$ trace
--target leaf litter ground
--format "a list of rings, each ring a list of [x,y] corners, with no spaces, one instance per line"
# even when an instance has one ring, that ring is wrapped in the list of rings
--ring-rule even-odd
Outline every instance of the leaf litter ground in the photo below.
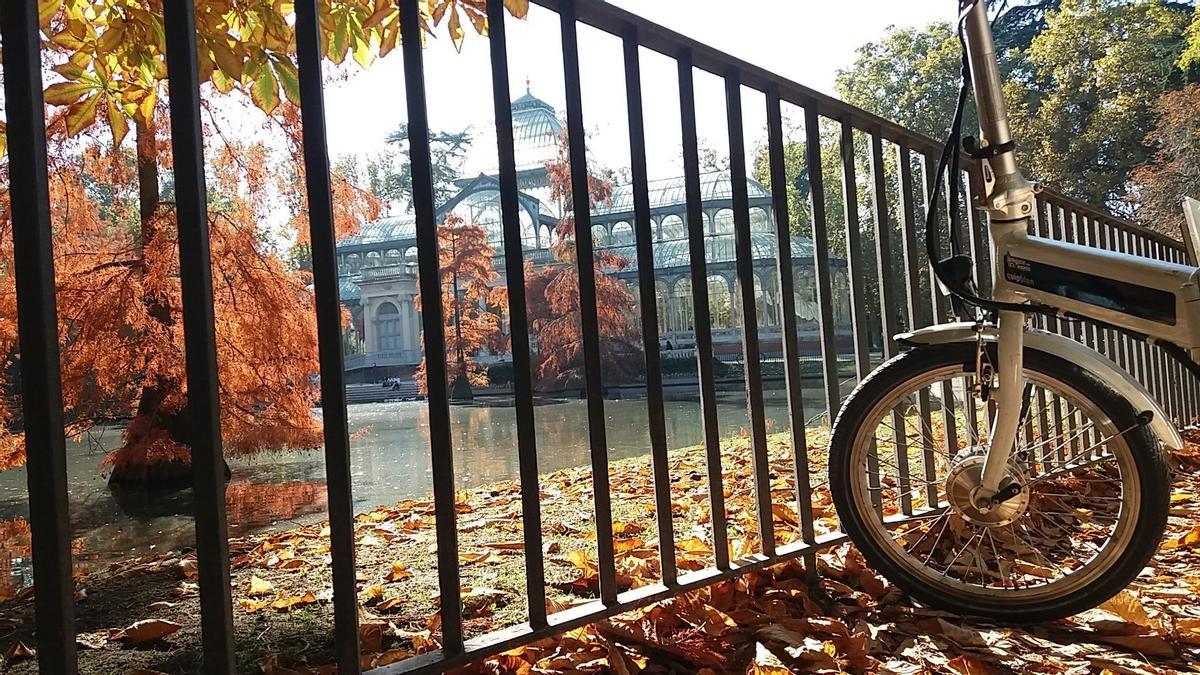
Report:
[[[847,544],[818,554],[815,581],[799,561],[780,564],[498,655],[464,670],[479,673],[656,672],[678,673],[895,672],[999,673],[1014,672],[1077,673],[1104,671],[1119,673],[1192,672],[1200,661],[1200,541],[1200,445],[1192,443],[1176,457],[1170,528],[1159,552],[1134,585],[1101,607],[1062,621],[1018,627],[999,626],[917,606],[866,567],[857,551]],[[231,540],[235,633],[240,673],[333,673],[331,589],[327,524]],[[201,662],[195,557],[190,553],[129,560],[77,579],[77,621],[80,668],[83,673],[199,672]],[[440,637],[432,502],[409,500],[358,515],[355,521],[364,670],[437,648]],[[524,621],[526,613],[519,485],[502,482],[458,494],[458,522],[465,629],[469,637]],[[543,475],[541,482],[548,610],[556,611],[597,598],[597,574],[590,469],[576,468]],[[649,458],[615,462],[610,469],[619,581],[624,589],[654,583],[660,578]],[[700,447],[670,453],[672,513],[680,572],[707,568],[713,557],[706,468]],[[757,541],[748,440],[729,440],[721,453],[732,558],[753,553]],[[35,673],[32,595],[27,591],[0,605],[0,640],[7,673]],[[769,444],[776,541],[782,545],[798,539],[792,454],[788,434],[772,434]],[[818,534],[837,529],[826,486],[818,482],[812,495]],[[824,478],[824,452],[814,447],[809,456],[813,480]]]

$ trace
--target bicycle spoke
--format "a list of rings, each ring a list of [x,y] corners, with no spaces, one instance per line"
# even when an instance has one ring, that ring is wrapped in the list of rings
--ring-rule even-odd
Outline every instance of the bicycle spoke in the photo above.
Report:
[[[895,396],[880,401],[855,442],[860,444],[852,478],[862,515],[878,525],[882,542],[930,587],[994,597],[997,593],[1030,594],[1053,584],[1068,589],[1084,574],[1094,574],[1096,560],[1121,527],[1126,527],[1130,448],[1123,435],[1090,402],[1077,400],[1073,389],[1060,389],[1036,373],[1023,378],[1025,391],[1013,458],[1005,469],[1007,478],[1024,489],[1006,500],[992,505],[974,503],[974,486],[978,484],[996,411],[993,401],[974,396],[969,373],[948,370],[943,375],[925,376],[908,390],[897,383]]]

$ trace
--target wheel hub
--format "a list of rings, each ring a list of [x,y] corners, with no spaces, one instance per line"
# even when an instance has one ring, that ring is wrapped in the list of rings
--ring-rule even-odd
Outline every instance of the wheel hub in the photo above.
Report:
[[[1021,467],[1010,462],[1000,484],[1001,489],[1011,485],[1021,485],[1020,491],[1010,498],[995,504],[988,500],[980,500],[978,496],[985,459],[985,453],[975,453],[960,459],[948,474],[944,487],[951,508],[969,522],[982,525],[997,527],[1012,523],[1024,512],[1029,502],[1028,479]]]

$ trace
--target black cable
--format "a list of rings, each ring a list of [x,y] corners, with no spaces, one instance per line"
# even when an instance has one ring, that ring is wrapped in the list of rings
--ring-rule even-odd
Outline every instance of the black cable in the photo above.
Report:
[[[1032,303],[1009,303],[979,296],[975,291],[969,277],[964,281],[949,276],[946,269],[956,263],[962,245],[953,227],[952,214],[957,213],[959,198],[958,189],[951,190],[948,198],[951,257],[944,260],[940,257],[936,215],[943,178],[949,169],[951,175],[960,176],[960,148],[962,137],[962,124],[967,98],[971,90],[972,82],[965,32],[967,17],[979,0],[959,0],[958,36],[962,54],[961,83],[954,116],[937,168],[933,185],[929,188],[925,228],[926,249],[932,270],[936,278],[954,297],[967,304],[991,311],[1016,311],[1054,315],[1058,311],[1050,306]],[[1000,17],[999,12],[993,22]],[[1007,1],[1000,6],[1006,6]]]

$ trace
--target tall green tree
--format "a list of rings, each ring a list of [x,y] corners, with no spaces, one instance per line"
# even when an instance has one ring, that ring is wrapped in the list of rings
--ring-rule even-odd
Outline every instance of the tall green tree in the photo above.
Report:
[[[952,119],[960,83],[961,49],[953,27],[947,22],[936,22],[921,28],[912,27],[890,28],[880,40],[868,43],[859,48],[855,62],[849,68],[838,71],[835,86],[838,96],[847,102],[891,120],[919,133],[934,137],[943,137]]]
[[[409,154],[409,132],[407,122],[403,122],[385,138],[389,150],[368,159],[366,165],[365,187],[387,204],[406,210],[410,208],[413,190],[411,174],[411,160]],[[467,130],[452,132],[431,130],[429,134],[431,165],[435,202],[440,205],[456,192],[454,181],[461,176],[461,170],[473,140],[472,134]]]
[[[1156,120],[1153,103],[1165,92],[1179,89],[1200,66],[1200,29],[1190,4],[1163,0],[1034,0],[1012,7],[996,22],[995,35],[1016,137],[1026,173],[1080,199],[1130,213],[1135,209],[1126,199],[1132,171],[1148,159],[1154,150],[1143,142]],[[844,100],[934,138],[942,137],[950,124],[960,80],[960,46],[951,23],[934,23],[922,28],[891,28],[880,40],[863,45],[854,64],[837,75],[837,91]],[[968,107],[965,128],[975,127],[974,110]]]
[[[1182,86],[1185,76],[1176,66],[1184,49],[1189,13],[1159,0],[1120,3],[1113,0],[1062,0],[1059,8],[1046,14],[1046,28],[1034,38],[1024,56],[1033,74],[1029,81],[1010,80],[1006,91],[1023,162],[1029,175],[1079,199],[1129,213],[1125,198],[1132,171],[1153,153],[1143,140],[1156,121],[1152,104],[1165,92]]]

